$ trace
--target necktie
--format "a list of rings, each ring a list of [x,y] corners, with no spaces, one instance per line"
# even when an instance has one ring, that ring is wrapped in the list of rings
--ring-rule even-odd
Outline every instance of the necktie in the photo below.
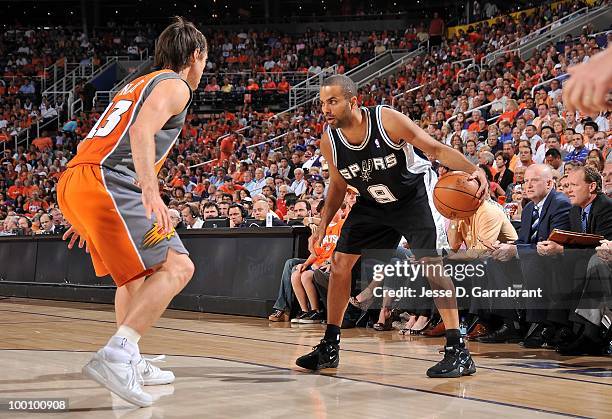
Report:
[[[583,210],[582,212],[581,221],[582,227],[582,231],[584,234],[587,230],[588,218],[588,212]]]
[[[537,238],[539,222],[539,214],[538,207],[534,206],[532,214],[532,217],[530,240],[531,243],[537,243]]]

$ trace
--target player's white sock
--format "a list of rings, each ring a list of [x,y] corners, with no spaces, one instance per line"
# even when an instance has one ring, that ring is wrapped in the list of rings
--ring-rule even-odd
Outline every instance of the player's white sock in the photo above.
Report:
[[[129,326],[121,325],[118,329],[114,336],[117,336],[125,338],[132,343],[136,345],[138,345],[140,338],[141,340],[141,335]]]
[[[140,336],[138,333],[128,326],[120,326],[115,335],[110,338],[103,350],[108,360],[112,362],[127,362],[131,360],[138,362],[141,358],[139,350],[138,343]]]

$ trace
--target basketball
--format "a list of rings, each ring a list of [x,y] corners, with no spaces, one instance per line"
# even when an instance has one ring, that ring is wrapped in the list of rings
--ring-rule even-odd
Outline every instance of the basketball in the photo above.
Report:
[[[469,180],[469,174],[459,171],[455,171],[447,174],[440,178],[435,186],[433,195],[434,199],[434,204],[437,209],[445,218],[452,219],[463,219],[468,218],[476,212],[480,205],[480,201],[477,196],[479,185],[476,180]]]

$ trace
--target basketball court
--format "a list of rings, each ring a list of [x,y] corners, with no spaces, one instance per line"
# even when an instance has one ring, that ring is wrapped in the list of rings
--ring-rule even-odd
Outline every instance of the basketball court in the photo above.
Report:
[[[81,375],[81,368],[116,330],[112,305],[5,298],[0,300],[2,377],[0,383],[1,398],[69,398],[69,412],[50,414],[45,412],[45,417],[79,418],[85,416],[93,418],[233,418],[237,417],[268,418],[316,418],[339,417],[387,418],[396,417],[434,418],[459,417],[593,417],[597,418],[612,417],[612,360],[601,357],[562,357],[549,350],[525,350],[517,345],[489,345],[469,343],[478,368],[476,375],[459,379],[427,379],[424,371],[438,359],[443,339],[401,336],[396,332],[375,332],[370,329],[344,330],[340,368],[319,373],[303,373],[294,364],[296,357],[307,352],[321,337],[323,326],[279,324],[256,318],[168,310],[160,321],[142,340],[140,346],[144,357],[166,354],[166,359],[157,366],[173,370],[177,378],[173,385],[145,387],[157,400],[152,407],[137,409]],[[0,417],[41,417],[33,413],[8,414],[5,410]]]

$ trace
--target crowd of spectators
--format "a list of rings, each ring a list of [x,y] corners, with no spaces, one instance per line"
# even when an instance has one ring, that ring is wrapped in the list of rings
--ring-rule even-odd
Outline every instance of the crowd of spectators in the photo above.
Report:
[[[576,170],[598,180],[603,193],[612,196],[611,112],[593,116],[566,112],[562,100],[562,77],[531,92],[532,87],[565,73],[569,66],[584,62],[606,45],[609,39],[588,37],[589,27],[582,36],[547,45],[525,61],[510,52],[489,66],[465,70],[467,64],[453,62],[472,58],[478,64],[483,56],[544,25],[548,21],[581,6],[575,3],[566,3],[553,10],[548,6],[539,14],[514,20],[506,16],[497,24],[479,24],[442,41],[439,46],[409,61],[393,75],[378,79],[360,88],[358,99],[363,106],[389,104],[409,116],[437,140],[460,151],[489,174],[491,202],[500,204],[505,216],[517,226],[530,202],[524,181],[532,176],[529,167],[540,164],[549,165],[554,189],[568,196],[574,206],[579,205],[571,196],[570,174]],[[170,209],[176,229],[204,228],[208,219],[226,219],[233,228],[260,227],[270,223],[274,225],[302,224],[316,228],[329,177],[328,166],[319,153],[319,139],[325,124],[316,102],[279,115],[246,102],[239,111],[229,110],[214,116],[190,112],[181,137],[159,173],[160,193]],[[389,32],[336,34],[321,31],[287,40],[275,33],[242,32],[234,36],[219,32],[211,36],[211,71],[218,75],[208,78],[202,90],[210,93],[249,86],[223,74],[237,70],[264,74],[265,80],[272,81],[271,75],[280,71],[316,72],[334,63],[342,63],[345,70],[388,48],[412,48],[430,37],[424,28],[412,28],[403,34]],[[63,232],[68,227],[56,205],[55,184],[82,139],[99,116],[99,110],[78,115],[56,132],[44,133],[27,147],[11,148],[7,141],[0,162],[0,235],[50,234]],[[34,91],[1,94],[0,136],[11,125],[44,116],[50,107],[43,99],[37,106],[36,87]],[[438,326],[431,322],[431,313],[411,312],[400,329],[420,331]],[[314,301],[301,293],[299,317],[321,321],[320,307],[308,307]],[[303,280],[292,275],[294,264],[282,282],[306,292],[316,277]],[[278,307],[270,320],[289,320],[292,307]],[[381,310],[378,329],[387,329],[392,310]],[[341,218],[346,216],[355,198],[355,191],[349,192]],[[102,36],[104,45],[112,50],[115,38]],[[145,45],[153,36],[149,29],[137,45]],[[243,66],[227,58],[247,55]],[[451,169],[432,163],[441,176]],[[35,47],[45,57],[44,48],[48,48],[44,40]],[[362,308],[358,295],[351,305]],[[71,34],[72,42],[79,42],[78,34]],[[326,261],[318,261],[316,267],[324,267]],[[471,248],[465,241],[459,245]],[[246,46],[251,39],[254,47]]]

